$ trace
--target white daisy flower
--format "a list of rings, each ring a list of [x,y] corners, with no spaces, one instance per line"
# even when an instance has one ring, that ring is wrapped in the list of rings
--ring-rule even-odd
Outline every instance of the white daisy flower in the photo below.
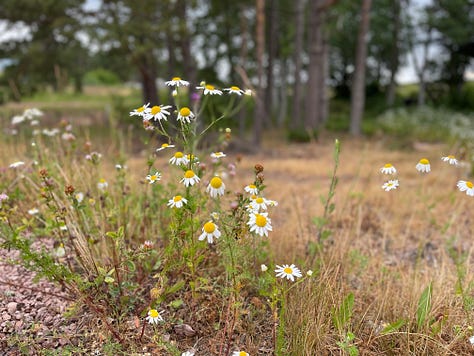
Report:
[[[451,165],[458,165],[458,161],[455,157],[454,155],[449,155],[445,157],[440,158],[445,162],[447,162]]]
[[[138,116],[143,117],[151,111],[151,110],[149,107],[150,103],[147,103],[147,104],[135,109],[129,113],[131,117],[132,116]]]
[[[177,195],[168,201],[167,206],[169,206],[171,208],[182,208],[184,204],[187,204],[187,199],[183,198],[181,195]]]
[[[228,88],[225,88],[224,91],[226,91],[230,94],[236,94],[240,96],[245,93],[244,92],[244,91],[237,86],[232,86]]]
[[[307,276],[310,277],[313,275],[313,271],[312,270],[308,270],[306,273]]]
[[[169,81],[167,81],[166,80],[165,85],[174,87],[185,86],[189,86],[189,82],[180,78],[181,77],[174,77]]]
[[[253,195],[257,195],[258,193],[258,189],[254,184],[250,184],[248,185],[243,189],[248,193]]]
[[[60,130],[58,128],[54,128],[52,129],[44,129],[42,130],[42,134],[49,137],[53,137],[60,133]]]
[[[268,269],[268,268],[265,264],[261,264],[261,270],[262,272],[266,272]]]
[[[277,269],[275,269],[276,275],[276,276],[281,278],[285,278],[285,277],[293,282],[295,277],[298,278],[302,277],[302,274],[300,270],[293,264],[289,265],[286,264],[281,266],[277,265]]]
[[[278,206],[278,202],[274,200],[268,200],[267,198],[266,202],[268,205],[269,206],[273,207]]]
[[[11,120],[11,125],[16,125],[21,123],[25,121],[25,119],[24,115],[18,115],[14,116]]]
[[[102,191],[104,191],[108,188],[108,184],[106,180],[102,178],[101,178],[97,184],[97,188]]]
[[[151,324],[158,324],[158,322],[163,321],[165,321],[164,320],[160,314],[156,309],[151,309],[150,311],[149,309],[148,315],[146,318],[147,321]]]
[[[382,185],[382,189],[383,189],[388,192],[388,191],[396,189],[399,185],[399,181],[397,180],[388,180],[390,181],[386,182]]]
[[[222,152],[214,152],[210,154],[211,158],[220,158],[227,157],[225,156],[227,155]]]
[[[249,221],[247,223],[250,227],[250,232],[254,232],[259,235],[263,237],[264,236],[268,236],[268,231],[272,231],[271,220],[272,219],[268,218],[268,213],[260,213],[252,212],[249,217]]]
[[[194,113],[187,107],[183,107],[179,110],[177,120],[184,124],[185,123],[190,123],[192,119],[196,118],[195,117]]]
[[[218,196],[223,196],[225,192],[225,185],[220,177],[216,176],[211,179],[209,184],[206,189],[206,190],[210,195],[212,198],[216,198]]]
[[[77,194],[76,192],[75,198],[79,204],[80,203],[83,201],[84,197],[84,193],[80,192],[78,192]]]
[[[161,179],[161,172],[160,174],[157,170],[155,173],[151,175],[147,175],[146,178],[148,180],[149,184],[152,184]]]
[[[29,215],[37,215],[39,212],[40,211],[36,208],[31,208],[33,209],[29,209],[28,212]]]
[[[428,159],[424,158],[422,158],[416,166],[416,168],[419,172],[426,173],[430,172],[431,168],[430,167],[430,163]]]
[[[180,182],[181,183],[182,183],[187,187],[193,186],[193,185],[198,183],[200,180],[200,178],[191,170],[187,170],[184,175],[184,176]]]
[[[252,90],[250,89],[246,89],[244,93],[244,95],[248,96],[252,96],[253,94]]]
[[[153,119],[155,121],[159,121],[163,120],[166,121],[168,115],[169,117],[170,113],[168,110],[172,107],[169,105],[161,105],[159,106],[154,106],[150,109],[149,113],[145,114],[144,117],[145,120],[149,120]]]
[[[175,145],[169,144],[167,143],[163,143],[160,147],[161,148],[156,149],[157,153],[159,151],[165,150],[163,149],[171,148],[175,147]]]
[[[253,211],[266,210],[267,210],[267,206],[269,203],[265,198],[261,197],[255,197],[250,203],[251,208]]]
[[[23,112],[23,116],[28,120],[31,120],[35,118],[36,117],[42,116],[44,115],[42,111],[36,108],[29,108],[31,109],[27,109]]]
[[[195,352],[190,350],[190,351],[183,352],[181,355],[182,356],[194,356],[195,354]]]
[[[249,356],[249,354],[247,352],[243,351],[234,351],[232,354],[232,356]]]
[[[466,181],[460,180],[459,182],[458,180],[457,186],[460,191],[463,192],[465,191],[467,195],[472,196],[474,196],[474,184],[470,181]]]
[[[391,174],[395,174],[397,171],[393,165],[389,163],[386,163],[380,170],[381,173],[391,175]]]
[[[213,237],[218,238],[222,235],[218,229],[217,225],[211,221],[207,221],[202,228],[202,234],[197,238],[201,241],[207,238],[207,240],[209,244],[213,243]]]
[[[198,89],[202,89],[204,90],[203,94],[206,95],[222,95],[222,91],[221,91],[217,89],[212,85],[208,84],[205,84],[205,85],[197,87],[195,88]]]
[[[474,345],[474,335],[469,338],[469,343],[470,341],[471,345]]]
[[[174,154],[174,155],[169,161],[170,163],[178,166],[183,165],[187,165],[189,162],[188,158],[181,152],[179,151]]]
[[[22,161],[18,161],[16,162],[15,162],[9,165],[9,168],[15,169],[24,165],[26,164]]]

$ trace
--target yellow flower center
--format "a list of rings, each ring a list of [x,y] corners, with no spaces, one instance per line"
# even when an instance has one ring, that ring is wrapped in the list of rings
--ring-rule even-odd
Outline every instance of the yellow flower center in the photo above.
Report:
[[[211,187],[215,188],[216,189],[220,188],[222,185],[222,181],[220,177],[213,177],[210,182]]]
[[[173,76],[172,81],[179,81],[182,79],[179,77],[174,77]]]
[[[144,108],[146,107],[142,106],[137,109],[135,110],[138,112],[142,112],[146,109]]]
[[[167,148],[169,145],[170,144],[164,143],[160,146],[163,148]]]
[[[187,170],[185,173],[184,177],[190,179],[188,178],[193,178],[195,175],[195,173],[191,170]]]
[[[428,159],[424,158],[419,161],[419,163],[423,165],[428,165],[429,163]]]
[[[183,153],[178,151],[178,153],[177,151],[174,155],[175,158],[182,158],[184,156]]]
[[[185,107],[181,108],[179,112],[181,116],[185,116],[185,117],[189,116],[191,112],[189,108],[188,107]]]
[[[263,198],[259,197],[254,201],[258,204],[262,204],[264,202]]]
[[[472,189],[474,185],[473,184],[471,181],[466,181],[466,186],[470,189]]]
[[[240,88],[236,86],[231,86],[230,89],[234,91],[240,91]]]
[[[150,179],[153,181],[155,181],[157,178],[157,176],[155,175],[151,175]]]
[[[456,157],[453,155],[448,155],[448,157],[447,155],[448,159],[453,159]]]
[[[161,112],[161,107],[159,106],[153,106],[151,110],[151,114],[153,115],[157,115],[156,114]]]
[[[182,196],[178,195],[173,198],[174,202],[178,202],[182,200]]]
[[[285,269],[284,267],[284,272],[287,274],[292,274],[293,272],[292,268],[288,267],[286,267]]]
[[[204,224],[204,230],[205,232],[210,234],[214,232],[216,228],[214,223],[210,222],[208,222]]]
[[[388,163],[383,166],[386,168],[391,168],[392,166],[392,164]]]
[[[102,178],[98,181],[103,184],[107,182],[106,181],[104,178]]]
[[[255,189],[257,187],[253,184],[250,184],[248,187],[251,189]]]
[[[207,84],[206,86],[205,84],[205,89],[210,90],[215,90],[215,87],[213,85]]]
[[[239,352],[239,356],[246,356],[249,354],[245,353],[247,352],[241,351]]]
[[[152,308],[149,312],[149,316],[153,318],[158,318],[159,316],[159,312],[157,310],[153,309]]]
[[[256,214],[256,225],[260,227],[262,227],[266,226],[267,222],[267,220],[265,216],[258,214]]]

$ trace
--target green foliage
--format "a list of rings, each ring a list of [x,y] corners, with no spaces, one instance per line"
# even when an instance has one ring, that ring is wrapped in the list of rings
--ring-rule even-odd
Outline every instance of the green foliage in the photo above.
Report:
[[[89,71],[85,74],[84,81],[85,84],[94,85],[102,84],[105,85],[114,85],[120,83],[120,78],[113,72],[109,70],[103,68],[100,68]]]
[[[310,132],[308,130],[300,129],[288,129],[287,132],[287,138],[290,142],[294,142],[301,143],[309,142],[312,140],[317,140],[319,134],[319,130],[314,130]]]
[[[396,332],[406,324],[406,320],[402,319],[400,319],[396,321],[384,327],[384,328],[381,332],[383,335],[391,333]]]
[[[354,293],[349,293],[344,299],[341,304],[338,308],[333,308],[331,313],[332,317],[333,324],[341,335],[347,328],[351,318],[354,304]]]
[[[416,321],[418,330],[422,330],[426,320],[428,317],[431,310],[432,304],[432,281],[424,290],[419,298],[418,303],[416,314]]]

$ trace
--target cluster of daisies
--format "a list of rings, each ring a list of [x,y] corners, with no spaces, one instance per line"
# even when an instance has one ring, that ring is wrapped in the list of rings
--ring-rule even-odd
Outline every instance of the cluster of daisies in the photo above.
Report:
[[[474,196],[474,185],[471,181],[459,180],[457,184],[458,189],[462,192],[466,192],[466,194],[470,196]],[[415,166],[416,170],[422,173],[426,174],[431,172],[431,166],[430,161],[426,158],[422,158]],[[397,189],[399,185],[399,180],[395,178],[387,181],[382,185],[382,189],[388,192],[388,191]],[[397,175],[397,169],[390,163],[386,163],[381,169],[380,167],[380,172],[387,175]],[[458,166],[459,162],[454,155],[442,156],[441,160],[453,166]]]
[[[170,105],[155,105],[150,107],[150,103],[148,103],[130,112],[130,116],[137,116],[142,118],[145,129],[150,130],[154,130],[155,126],[153,122],[161,124],[162,120],[166,122],[174,108]],[[230,95],[236,95],[241,96],[243,95],[252,96],[252,90],[244,90],[235,85],[221,90],[212,85],[202,81],[196,88],[200,93],[194,93],[197,97],[193,95],[198,101],[201,93],[205,96],[221,95],[225,92]],[[189,124],[196,119],[196,115],[188,106],[176,107],[176,120],[182,124]],[[172,95],[177,96],[180,87],[187,87],[191,84],[189,82],[178,77],[174,77],[169,81],[165,82],[166,85],[174,88]]]

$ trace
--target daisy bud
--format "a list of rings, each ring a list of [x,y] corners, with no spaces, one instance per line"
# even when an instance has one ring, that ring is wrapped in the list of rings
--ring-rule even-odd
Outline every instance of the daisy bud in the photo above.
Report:
[[[268,267],[264,264],[262,264],[261,267],[261,271],[264,272],[268,270]]]
[[[255,173],[257,174],[261,172],[263,172],[264,168],[262,164],[256,164],[254,168],[255,169]]]
[[[178,93],[177,90],[173,90],[172,92],[172,96],[175,97],[179,94]]]
[[[309,277],[313,275],[313,271],[312,270],[308,270],[306,273],[308,277],[309,275]]]

